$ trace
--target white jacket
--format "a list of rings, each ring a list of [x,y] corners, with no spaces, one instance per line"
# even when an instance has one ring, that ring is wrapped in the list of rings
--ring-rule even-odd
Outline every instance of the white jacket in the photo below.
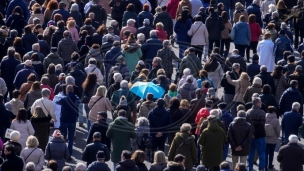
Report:
[[[271,39],[266,39],[268,40],[263,40],[259,42],[257,49],[257,51],[260,57],[259,62],[259,63],[261,66],[263,65],[267,66],[267,72],[273,72],[275,67],[275,58],[273,54],[274,43],[273,43]]]
[[[52,101],[45,97],[43,97],[41,98],[36,100],[31,107],[31,113],[33,114],[35,110],[36,105],[37,106],[40,106],[43,110],[46,115],[50,114],[52,117],[52,119],[56,120],[55,109],[55,108]]]
[[[57,101],[64,97],[63,93],[62,92],[58,93],[55,97],[54,95],[53,104],[55,108],[55,113],[57,121],[58,122],[54,123],[54,128],[59,128],[60,126],[61,109],[61,105],[56,104]]]
[[[199,13],[199,9],[202,7],[203,7],[202,1],[200,0],[190,0],[190,2],[192,5],[192,15],[191,13],[192,17],[193,17]]]
[[[192,36],[191,41],[191,45],[203,45],[208,44],[208,31],[205,25],[205,24],[200,21],[197,21],[193,23],[190,29],[187,33],[188,33],[189,36]],[[221,34],[220,32],[219,34]]]
[[[103,81],[103,76],[100,70],[100,69],[97,68],[96,65],[92,64],[89,64],[88,67],[85,68],[85,71],[88,76],[90,73],[95,73],[97,77],[97,83],[100,85],[102,85]]]
[[[220,64],[219,62],[218,65],[217,69],[213,72],[208,72],[208,77],[213,83],[215,89],[217,89],[221,87],[220,82],[221,84],[221,81],[224,76],[223,70],[221,65]]]

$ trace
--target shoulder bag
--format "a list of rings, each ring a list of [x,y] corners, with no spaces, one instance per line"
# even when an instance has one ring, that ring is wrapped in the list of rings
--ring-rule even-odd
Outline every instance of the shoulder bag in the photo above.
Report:
[[[96,100],[92,105],[91,110],[95,104],[102,98],[104,97],[102,96]]]
[[[201,23],[194,33],[190,36],[191,40],[192,38],[196,33],[203,23]]]
[[[41,101],[44,107],[47,112],[47,117],[51,117],[52,118],[50,113],[45,106],[42,99],[41,100]],[[52,120],[50,120],[50,127],[54,127],[54,121]]]
[[[35,149],[31,151],[31,153],[24,159],[25,163],[28,158],[37,148],[33,148]]]

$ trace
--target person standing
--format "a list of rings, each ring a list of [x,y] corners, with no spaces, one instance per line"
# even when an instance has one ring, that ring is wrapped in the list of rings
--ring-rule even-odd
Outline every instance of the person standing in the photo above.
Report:
[[[292,9],[292,13],[298,12],[297,13],[294,17],[294,23],[295,43],[294,45],[295,49],[298,49],[299,41],[299,36],[300,38],[300,43],[302,43],[304,38],[304,14],[303,10],[304,2],[302,0],[298,0],[297,6],[294,6]]]
[[[262,14],[260,8],[260,0],[253,0],[252,4],[248,6],[247,4],[247,11],[248,15],[253,14],[256,16],[256,21],[260,26],[261,29],[263,26],[262,18]]]
[[[103,151],[98,151],[95,157],[96,157],[97,161],[92,162],[90,165],[88,165],[87,171],[111,171],[111,170],[105,162],[106,155],[105,154]],[[78,171],[77,168],[76,171]]]
[[[249,62],[250,54],[250,50],[252,50],[254,55],[255,54],[257,53],[257,47],[259,40],[259,38],[262,33],[261,27],[260,26],[256,21],[256,16],[254,14],[250,14],[252,15],[249,15],[248,22],[250,30],[251,39],[250,41],[250,45],[247,47],[246,52],[247,62]]]
[[[1,170],[4,171],[12,171],[10,170],[17,171],[23,171],[24,167],[24,164],[21,158],[15,154],[14,147],[13,145],[8,145],[4,147],[4,153],[6,157],[6,159],[1,166]]]
[[[4,99],[3,95],[0,94],[0,119],[1,117],[0,124],[0,140],[1,138],[3,143],[5,140],[5,133],[7,128],[10,128],[11,122],[10,112],[6,109],[4,103]]]
[[[294,52],[291,41],[290,40],[287,36],[284,30],[283,30],[279,31],[279,33],[278,37],[275,41],[274,47],[273,50],[273,54],[275,54],[275,63],[276,63],[281,60],[283,59],[284,52],[286,51],[290,51],[292,53]]]
[[[251,120],[251,124],[254,130],[255,130],[250,143],[250,151],[249,155],[247,159],[248,165],[248,171],[252,171],[253,169],[253,162],[256,151],[257,151],[259,158],[259,170],[264,170],[265,168],[265,149],[266,145],[265,138],[266,135],[265,130],[265,119],[266,121],[265,115],[265,111],[261,110],[262,102],[260,98],[261,97],[254,97],[252,101],[253,107],[246,112],[249,117],[250,115]]]
[[[235,168],[237,162],[238,163],[242,163],[246,164],[246,160],[248,155],[249,155],[250,146],[250,142],[252,138],[253,132],[253,130],[251,124],[246,121],[246,112],[242,110],[237,112],[237,116],[229,126],[228,131],[228,139],[231,146],[232,154],[232,167]]]
[[[180,66],[179,70],[184,72],[184,70],[188,68],[192,74],[195,79],[199,78],[199,72],[202,68],[202,66],[201,62],[197,56],[195,55],[196,49],[194,47],[190,47],[189,50],[189,54],[186,55],[182,60],[180,64]],[[181,77],[184,75],[180,74],[180,78]]]
[[[79,51],[77,46],[76,42],[71,39],[70,36],[70,32],[68,31],[64,31],[63,35],[63,39],[60,40],[58,44],[58,55],[61,56],[63,61],[65,65],[71,61],[71,56],[73,52],[77,52]]]
[[[231,39],[229,33],[230,33],[232,29],[232,25],[230,21],[229,20],[229,16],[228,12],[230,11],[223,11],[221,14],[222,19],[225,26],[225,29],[221,31],[221,40],[220,51],[220,55],[224,57],[225,60],[228,56],[229,51],[230,47],[230,43]],[[225,49],[224,51],[224,47],[225,45]]]
[[[86,16],[87,18],[92,11],[95,15],[95,19],[100,25],[102,24],[106,24],[107,22],[107,14],[105,10],[102,6],[102,5],[98,4],[100,3],[100,0],[93,0],[93,4],[91,5],[86,13]]]
[[[290,142],[286,145],[282,146],[281,147],[278,153],[277,160],[280,164],[281,168],[282,171],[291,171],[289,170],[297,171],[301,171],[303,170],[304,158],[304,149],[299,145],[298,144],[298,137],[295,135],[293,134],[288,137],[289,141]]]

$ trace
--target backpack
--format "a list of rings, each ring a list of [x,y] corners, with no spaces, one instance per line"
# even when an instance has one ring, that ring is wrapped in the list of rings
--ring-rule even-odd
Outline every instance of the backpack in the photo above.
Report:
[[[266,123],[265,125],[265,129],[266,137],[271,137],[275,135],[275,131],[273,127],[270,123]]]
[[[152,147],[152,137],[147,134],[149,133],[144,133],[140,140],[138,145],[140,149],[144,150],[147,149],[151,149]]]

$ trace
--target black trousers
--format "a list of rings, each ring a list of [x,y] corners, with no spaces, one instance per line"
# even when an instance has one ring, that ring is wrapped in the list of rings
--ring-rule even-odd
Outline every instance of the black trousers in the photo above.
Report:
[[[246,53],[247,61],[249,61],[250,57],[250,50],[254,51],[253,52],[253,54],[257,53],[257,48],[258,42],[250,42],[250,44],[246,49]]]
[[[198,56],[200,60],[201,60],[204,49],[204,45],[190,45],[196,49],[196,53],[195,51],[196,56]]]
[[[299,36],[300,38],[300,43],[304,42],[303,41],[304,35],[304,29],[295,28],[294,30],[295,36],[295,38],[294,45],[297,50],[299,43]]]
[[[247,45],[243,45],[235,44],[235,48],[239,50],[239,55],[242,57],[246,56],[245,55],[245,51],[247,47]]]
[[[229,38],[227,39],[221,39],[220,51],[220,55],[224,57],[226,59],[228,56],[229,51],[230,47],[230,40],[232,39]],[[225,45],[225,49],[224,51],[224,47]]]
[[[214,43],[216,48],[217,47],[220,48],[220,40],[209,40],[209,55],[210,55],[213,49]]]

